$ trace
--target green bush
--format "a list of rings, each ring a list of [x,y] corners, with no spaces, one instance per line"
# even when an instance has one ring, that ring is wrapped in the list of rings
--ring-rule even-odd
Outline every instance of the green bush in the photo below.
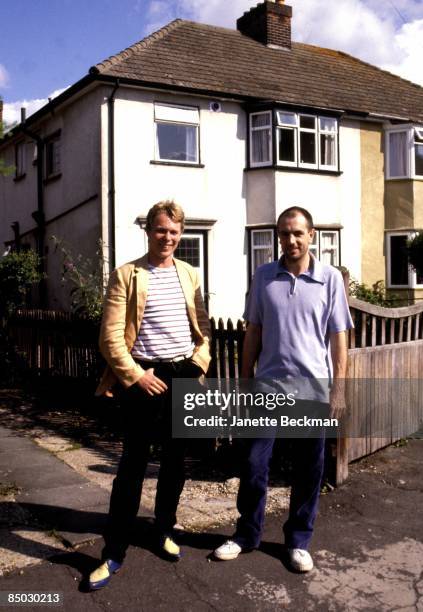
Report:
[[[42,278],[40,271],[40,259],[36,252],[32,250],[27,251],[13,252],[0,258],[0,316],[6,318],[17,308],[25,306],[28,293],[31,286],[39,282]]]
[[[350,295],[356,298],[369,303],[385,307],[391,307],[394,296],[387,298],[386,288],[384,283],[381,279],[375,283],[370,287],[363,283],[360,283],[354,279],[351,279],[349,285],[350,291]]]
[[[104,272],[105,266],[105,262],[103,254],[103,245],[102,240],[98,241],[98,246],[94,258],[87,258],[79,254],[75,257],[70,248],[62,239],[53,236],[50,238],[54,241],[56,250],[60,251],[62,258],[62,283],[70,283],[71,308],[74,313],[81,315],[95,322],[100,321],[102,315],[103,305],[103,299],[105,288],[105,277]]]

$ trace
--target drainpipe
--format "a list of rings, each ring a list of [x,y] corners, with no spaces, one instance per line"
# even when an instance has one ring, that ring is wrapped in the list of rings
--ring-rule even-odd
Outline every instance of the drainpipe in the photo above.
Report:
[[[109,269],[112,270],[115,268],[116,262],[115,250],[116,246],[115,227],[115,118],[114,105],[116,92],[120,85],[120,81],[117,77],[114,87],[110,96],[108,99],[108,118],[109,132],[108,136],[109,158],[108,177],[109,187],[108,194],[109,230],[108,234],[109,246]]]
[[[42,138],[25,127],[26,117],[26,108],[21,108],[21,120],[23,133],[30,137],[36,143],[37,149],[37,210],[31,214],[37,225],[37,252],[40,258],[40,271],[43,275],[45,271],[44,257],[45,255],[45,226],[44,203],[43,175],[44,143]],[[39,287],[40,293],[40,305],[42,308],[46,306],[46,287],[45,280],[41,279]]]

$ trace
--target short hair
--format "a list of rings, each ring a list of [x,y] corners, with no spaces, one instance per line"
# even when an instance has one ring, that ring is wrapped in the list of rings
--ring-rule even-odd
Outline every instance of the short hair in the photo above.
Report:
[[[277,228],[280,221],[283,217],[292,218],[300,214],[306,219],[307,225],[309,230],[314,229],[314,224],[312,216],[306,209],[299,206],[293,206],[284,210],[279,216],[277,220]]]
[[[157,203],[151,207],[147,214],[146,221],[145,229],[147,232],[151,230],[155,219],[157,215],[164,213],[175,223],[179,222],[181,225],[181,232],[184,228],[185,218],[184,212],[181,206],[176,203],[172,200],[164,200]]]

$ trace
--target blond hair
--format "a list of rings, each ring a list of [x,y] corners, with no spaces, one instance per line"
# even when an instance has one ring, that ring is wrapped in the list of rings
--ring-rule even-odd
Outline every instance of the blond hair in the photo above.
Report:
[[[185,217],[182,207],[176,203],[172,200],[164,200],[157,203],[151,207],[147,214],[146,221],[145,229],[147,232],[151,230],[156,216],[163,213],[167,215],[173,222],[181,224],[181,232],[184,229]]]

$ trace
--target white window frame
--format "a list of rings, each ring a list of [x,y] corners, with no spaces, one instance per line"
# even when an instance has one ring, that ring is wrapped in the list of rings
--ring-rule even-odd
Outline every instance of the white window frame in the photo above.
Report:
[[[333,117],[320,116],[317,117],[318,125],[318,142],[319,166],[320,169],[338,171],[338,143],[339,123],[337,119]],[[334,136],[335,146],[334,144],[335,156],[335,160],[334,164],[325,164],[321,162],[322,154],[320,140],[320,135]],[[321,128],[321,121],[326,119],[331,120],[335,122],[335,130],[325,129]]]
[[[318,117],[309,114],[301,113],[298,116],[298,166],[303,168],[307,168],[314,169],[318,168],[319,157],[320,157],[318,149],[320,142],[320,140],[318,145],[318,134],[317,123]],[[301,133],[307,133],[314,134],[314,138],[315,144],[314,148],[315,164],[311,163],[301,162]],[[314,128],[307,128],[301,127],[301,117],[309,118],[314,120]]]
[[[298,167],[298,161],[299,157],[298,150],[299,145],[298,132],[298,115],[295,113],[286,111],[276,111],[277,119],[277,126],[276,130],[277,136],[277,163],[284,166],[291,167]],[[279,146],[280,138],[279,133],[283,130],[291,130],[294,134],[294,155],[295,159],[291,162],[284,160],[280,160],[280,151]],[[291,115],[294,119],[293,123],[284,122],[280,117],[281,114],[286,115]]]
[[[204,297],[205,289],[205,257],[204,238],[205,238],[203,233],[186,232],[181,235],[181,240],[190,240],[194,239],[198,240],[199,250],[199,257],[200,265],[193,268],[198,272],[202,294]]]
[[[154,105],[155,139],[155,146],[154,159],[157,161],[187,165],[187,166],[200,164],[200,135],[199,131],[200,123],[200,117],[199,108],[191,106],[170,104],[156,101]],[[194,127],[196,128],[196,160],[178,160],[160,157],[159,139],[157,126],[161,124]],[[163,118],[156,116],[160,114],[158,109],[168,109],[169,113],[168,118]]]
[[[416,152],[415,150],[418,145],[423,147],[423,128],[421,127],[414,126],[412,134],[413,138],[412,160],[412,164],[413,172],[412,171],[413,178],[419,179],[423,179],[423,174],[416,174],[415,162],[415,158]]]
[[[408,285],[400,285],[392,284],[391,279],[391,236],[405,236],[410,239],[417,235],[417,232],[410,230],[408,231],[404,230],[402,231],[391,231],[386,233],[386,254],[387,270],[386,274],[387,282],[387,288],[398,289],[419,289],[423,288],[423,284],[418,284],[416,272],[410,264],[408,264]]]
[[[411,125],[403,125],[387,128],[385,135],[385,151],[386,159],[385,176],[387,180],[401,180],[410,178],[411,174],[413,146],[411,142]],[[404,175],[390,175],[390,135],[396,133],[400,133],[402,132],[407,134],[406,144],[407,148],[405,162],[406,160],[406,171]]]
[[[385,155],[386,159],[385,170],[385,180],[423,179],[423,175],[417,175],[415,165],[415,146],[423,144],[420,140],[417,140],[416,136],[423,139],[423,127],[410,124],[402,124],[395,126],[388,126],[385,131]],[[407,134],[406,144],[407,148],[406,153],[406,173],[401,176],[390,176],[390,152],[389,141],[391,133],[397,133],[399,132],[403,132]]]
[[[268,166],[273,164],[272,157],[273,159],[273,134],[272,115],[272,111],[260,111],[258,112],[250,113],[249,118],[249,141],[250,145],[249,147],[250,167],[261,167]],[[269,160],[261,162],[255,161],[253,159],[253,140],[252,133],[257,131],[269,131],[270,138],[269,139]],[[256,127],[253,127],[253,117],[259,115],[266,115],[269,117],[269,121],[268,125]]]
[[[316,243],[309,246],[309,248],[313,255],[315,255],[320,262],[322,257],[321,247],[322,249],[321,236],[322,233],[330,233],[336,235],[336,244],[333,249],[336,253],[336,262],[332,265],[336,266],[340,265],[341,258],[340,253],[340,230],[336,229],[325,228],[320,227],[315,229]]]
[[[272,260],[273,260],[275,249],[275,231],[274,227],[267,227],[261,228],[251,229],[250,234],[250,242],[251,246],[250,259],[250,264],[251,276],[253,276],[257,268],[254,267],[255,264],[254,259],[254,254],[256,251],[267,250],[270,246],[272,253]],[[270,244],[264,245],[254,245],[254,240],[253,236],[257,234],[264,233],[262,232],[270,233],[271,237],[271,241]]]
[[[276,112],[277,123],[276,127],[277,139],[277,164],[286,167],[295,167],[309,169],[331,171],[338,172],[338,149],[339,127],[339,121],[336,117],[332,117],[321,115],[314,115],[307,113],[295,113],[291,111],[285,111],[281,110]],[[279,149],[279,130],[293,129],[295,136],[294,140],[295,146],[295,161],[289,162],[281,159]],[[313,164],[301,162],[301,131],[315,134],[315,156],[316,162]],[[335,145],[335,160],[334,164],[323,164],[321,160],[322,157],[320,143],[320,135],[329,135],[334,137]],[[320,127],[322,119],[332,119],[335,123],[337,129],[331,130],[323,129]],[[314,119],[314,128],[305,128],[300,126],[300,117],[309,117]],[[281,115],[292,115],[296,120],[292,123],[287,123],[282,120]]]

